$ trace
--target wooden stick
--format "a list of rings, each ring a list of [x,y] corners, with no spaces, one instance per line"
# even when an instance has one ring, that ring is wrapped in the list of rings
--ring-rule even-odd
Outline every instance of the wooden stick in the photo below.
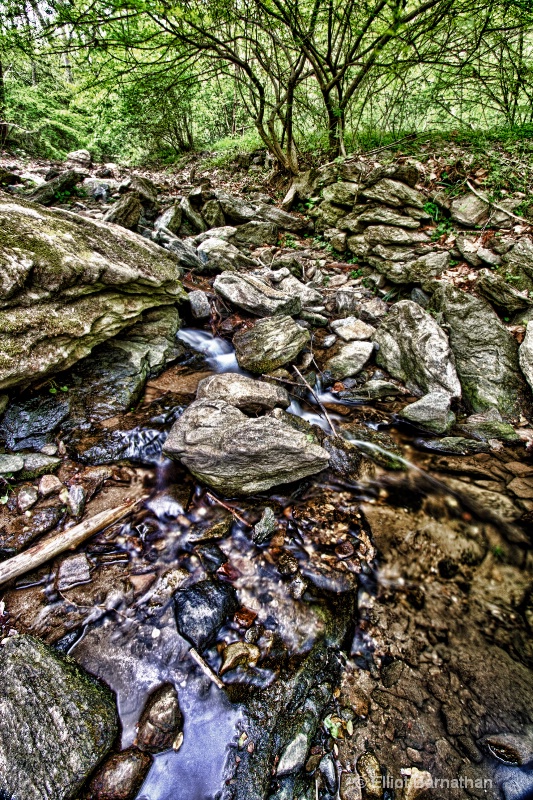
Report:
[[[241,516],[236,512],[234,508],[226,504],[209,492],[206,492],[206,496],[213,500],[213,501],[232,513],[233,517],[234,516],[245,525],[250,528],[253,528],[254,526],[248,522]]]
[[[480,199],[484,202],[490,207],[493,207],[501,212],[518,221],[523,224],[527,225],[531,224],[527,220],[514,214],[508,210],[501,206],[491,201],[484,197],[473,187],[471,183],[467,179],[466,184],[471,191]]]
[[[135,500],[130,500],[113,509],[104,511],[79,524],[52,537],[5,561],[0,564],[0,585],[12,580],[40,566],[49,560],[69,549],[74,549],[85,540],[131,513],[146,497]]]
[[[197,664],[204,673],[218,688],[223,689],[225,688],[225,684],[223,682],[213,671],[205,661],[198,653],[195,648],[191,647],[189,653],[192,658]]]
[[[311,386],[303,376],[296,366],[293,366],[293,369],[300,378],[311,393],[315,399],[318,405],[325,417],[331,429],[333,436],[336,437],[337,433],[335,428],[326,409],[320,400],[318,396],[314,390]]]

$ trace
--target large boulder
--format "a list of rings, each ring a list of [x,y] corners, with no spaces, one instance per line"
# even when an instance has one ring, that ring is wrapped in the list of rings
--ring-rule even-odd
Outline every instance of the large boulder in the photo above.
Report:
[[[124,229],[84,218],[69,212],[45,209],[0,193],[0,227],[2,234],[0,245],[0,388],[30,383],[67,368],[90,353],[93,348],[140,319],[145,309],[172,304],[186,296],[180,284],[180,259],[154,244]]]
[[[29,636],[17,636],[5,640],[0,649],[0,669],[2,676],[2,691],[0,695],[0,797],[30,800],[63,800],[76,796],[86,779],[110,749],[118,732],[118,722],[114,699],[110,691],[66,658],[37,639]]]
[[[436,287],[433,297],[433,305],[441,314],[449,332],[450,342],[461,383],[464,399],[470,411],[479,412],[495,407],[505,417],[515,417],[519,412],[519,400],[526,390],[519,368],[517,342],[500,321],[493,309],[484,301],[445,283],[441,283]]]
[[[291,296],[275,289],[255,276],[226,272],[216,278],[213,285],[215,292],[231,303],[256,316],[264,317],[279,314],[297,314],[301,309],[301,302],[299,296]]]
[[[391,375],[403,381],[410,390],[417,394],[438,391],[447,393],[454,397],[460,397],[461,389],[448,339],[445,333],[430,314],[413,301],[403,300],[394,305],[377,330],[374,339],[378,346],[377,363],[384,367]]]
[[[267,410],[271,410],[277,407],[288,408],[290,404],[290,398],[287,391],[281,385],[257,380],[235,373],[223,373],[206,377],[198,385],[196,399],[221,399],[237,408],[250,413],[255,413]]]
[[[221,400],[210,400],[206,399],[193,402],[174,425],[164,446],[166,455],[184,464],[195,477],[227,495],[245,495],[267,490],[274,486],[291,482],[316,473],[327,467],[330,455],[309,435],[301,432],[273,417],[249,418],[238,409]]]
[[[310,333],[296,323],[288,316],[276,316],[259,320],[252,329],[236,333],[233,340],[236,350],[236,357],[241,368],[257,373],[268,373],[292,361],[307,344],[310,340]]]

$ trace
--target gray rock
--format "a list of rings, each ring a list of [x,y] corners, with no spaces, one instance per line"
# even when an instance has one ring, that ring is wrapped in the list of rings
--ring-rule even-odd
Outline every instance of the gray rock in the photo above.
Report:
[[[486,443],[458,436],[454,436],[419,443],[427,450],[433,452],[465,456],[466,455],[475,455],[479,453],[488,453],[491,447]]]
[[[10,450],[17,451],[28,449],[40,449],[48,442],[60,425],[68,416],[70,408],[68,395],[58,392],[59,396],[51,396],[45,397],[39,396],[26,400],[12,402],[8,407],[5,413],[0,426],[0,435]]]
[[[406,420],[423,429],[434,433],[441,434],[445,433],[455,422],[455,415],[450,410],[451,402],[451,398],[449,394],[441,392],[430,392],[416,402],[405,407],[399,414],[401,418]]]
[[[319,206],[315,214],[315,230],[320,233],[329,228],[339,227],[337,224],[340,219],[346,217],[346,209],[339,206],[334,205],[327,201],[323,201]]]
[[[517,443],[521,441],[513,426],[508,423],[496,420],[487,420],[472,422],[470,417],[465,424],[458,426],[460,431],[467,434],[480,441],[489,442],[494,439],[513,443]]]
[[[457,249],[463,257],[465,261],[475,267],[478,267],[482,264],[482,260],[478,254],[479,246],[479,239],[465,236],[458,236],[456,240],[456,245]]]
[[[118,200],[109,210],[104,217],[104,222],[113,223],[130,230],[136,229],[142,214],[143,208],[139,196],[133,192],[125,195]]]
[[[367,400],[380,399],[384,397],[393,397],[402,393],[398,386],[389,381],[374,379],[367,382],[360,387],[353,390],[342,392],[338,395],[342,398],[357,400]]]
[[[107,202],[111,189],[110,183],[96,178],[86,178],[83,183],[83,189],[88,192],[89,196],[95,200],[103,203]]]
[[[199,479],[227,495],[241,495],[252,494],[317,473],[327,466],[329,457],[327,453],[307,435],[272,417],[248,418],[240,411],[221,400],[197,400],[189,406],[173,427],[165,444],[164,451],[169,457],[180,461]]]
[[[83,486],[75,484],[70,487],[68,493],[68,507],[71,515],[76,518],[81,517],[85,509],[86,497],[86,493]]]
[[[210,238],[221,239],[227,242],[234,238],[237,232],[237,227],[226,225],[224,226],[210,229],[204,232],[198,234],[191,239],[195,246],[199,245]]]
[[[67,368],[86,355],[98,344],[118,334],[121,330],[139,319],[143,311],[152,307],[169,304],[186,297],[179,280],[180,274],[179,261],[175,256],[131,232],[59,210],[50,210],[0,193],[0,224],[3,232],[0,259],[0,388],[43,380],[46,376]],[[38,261],[39,271],[33,267]]]
[[[66,164],[85,170],[90,169],[92,165],[92,155],[87,149],[81,149],[80,150],[69,152],[66,157]]]
[[[278,764],[276,772],[277,776],[281,776],[298,773],[304,767],[310,745],[309,738],[304,732],[300,732],[296,736],[286,747],[282,754]]]
[[[256,214],[256,206],[246,202],[238,198],[234,197],[223,191],[215,191],[216,197],[219,202],[225,217],[233,222],[242,223],[248,222],[254,218]]]
[[[234,337],[233,342],[235,346],[237,360],[241,368],[257,373],[268,373],[293,360],[310,340],[309,332],[298,325],[288,316],[277,316],[260,320],[249,330],[238,332]]]
[[[56,582],[57,590],[62,591],[69,590],[75,586],[89,582],[91,578],[90,569],[90,563],[85,553],[81,553],[65,558],[61,563],[59,569]]]
[[[22,487],[17,496],[17,505],[20,511],[24,512],[34,506],[38,500],[38,490],[33,486]]]
[[[352,207],[356,199],[359,189],[358,183],[352,182],[340,181],[327,186],[323,191],[323,199],[336,205]]]
[[[494,305],[506,312],[512,313],[533,306],[533,300],[523,294],[515,289],[509,284],[498,274],[489,269],[482,269],[479,272],[475,288],[477,292]]]
[[[392,179],[406,184],[410,187],[414,188],[420,177],[419,169],[415,164],[397,163],[376,167],[364,179],[364,186],[370,186],[385,178]]]
[[[431,279],[439,276],[448,268],[450,261],[450,256],[448,252],[439,252],[435,251],[407,263],[387,261],[381,263],[377,262],[372,262],[376,269],[394,283],[422,283]]]
[[[208,227],[202,216],[198,211],[194,209],[189,199],[187,198],[182,198],[180,202],[180,206],[183,216],[189,223],[194,231],[199,232],[206,231]]]
[[[17,473],[17,478],[32,480],[46,474],[54,472],[61,465],[61,458],[51,456],[41,453],[26,453],[24,456],[24,465],[22,471]]]
[[[519,396],[525,392],[525,385],[520,374],[518,360],[518,344],[502,324],[496,314],[486,302],[455,288],[451,284],[439,283],[433,295],[433,305],[441,313],[449,331],[450,342],[461,383],[464,399],[470,411],[483,411],[495,406],[504,417],[512,417],[519,413]]]
[[[525,272],[528,277],[533,277],[533,242],[530,238],[522,237],[514,245],[510,251],[504,254],[502,259],[505,264],[509,266]]]
[[[208,238],[201,243],[198,247],[198,255],[202,264],[203,270],[210,271],[231,271],[248,270],[257,268],[257,262],[245,256],[232,244],[220,238]]]
[[[365,231],[365,226],[360,219],[362,213],[358,210],[350,213],[337,219],[336,224],[337,229],[353,234],[360,234]]]
[[[237,597],[234,588],[228,584],[213,580],[203,580],[189,587],[177,590],[174,595],[174,608],[178,632],[196,648],[201,651],[214,641],[219,630],[228,618],[234,614],[238,607]]]
[[[375,331],[374,327],[353,316],[331,322],[331,329],[341,338],[345,341],[362,341],[371,339]]]
[[[157,753],[170,749],[176,741],[178,735],[182,728],[183,719],[179,705],[178,694],[173,684],[163,684],[150,694],[141,715],[137,728],[136,744],[141,750],[153,753]]]
[[[375,226],[369,226],[365,231],[364,236],[370,245],[388,245],[390,244],[408,246],[429,242],[429,238],[426,233],[390,226],[379,225]]]
[[[194,290],[188,293],[188,298],[190,303],[192,316],[197,320],[210,319],[211,311],[209,300],[207,294],[201,290]]]
[[[367,225],[381,225],[394,226],[412,229],[416,229],[420,227],[420,222],[409,216],[405,216],[386,207],[375,207],[367,210],[357,216],[358,222]]]
[[[418,191],[398,181],[388,178],[383,178],[371,186],[363,188],[361,195],[367,199],[395,207],[400,207],[406,205],[422,209],[427,199]]]
[[[235,237],[236,242],[248,245],[255,245],[259,246],[266,245],[276,245],[278,238],[278,229],[277,225],[271,222],[265,222],[253,220],[238,227],[237,226]]]
[[[292,297],[281,292],[255,277],[248,275],[226,272],[215,279],[213,286],[215,292],[234,305],[256,316],[265,317],[279,314],[296,315],[301,309],[300,297],[296,296]]]
[[[252,540],[258,545],[263,544],[271,538],[277,529],[278,525],[274,512],[271,507],[266,507],[263,512],[259,521],[254,526],[252,533]]]
[[[225,226],[225,219],[222,207],[219,201],[215,199],[210,199],[202,207],[201,212],[202,216],[206,223],[209,229]]]
[[[408,388],[416,393],[443,391],[454,397],[461,397],[461,388],[447,336],[430,314],[411,301],[405,300],[395,304],[376,332],[374,340],[380,346],[375,360],[391,374],[404,382]]]
[[[483,224],[489,220],[489,205],[471,192],[452,200],[450,208],[451,216],[454,221],[466,227],[473,227]]]
[[[155,225],[156,228],[165,228],[173,234],[177,234],[182,224],[183,211],[178,201],[169,208],[156,220]]]
[[[415,261],[418,255],[424,255],[425,253],[418,252],[423,249],[428,249],[422,245],[418,247],[401,247],[389,245],[389,247],[379,244],[372,247],[372,253],[387,261],[402,262],[408,262]]]
[[[117,714],[113,697],[109,691],[68,659],[35,638],[28,636],[17,636],[8,639],[0,648],[0,669],[2,676],[0,747],[0,794],[8,798],[19,797],[25,800],[59,800],[76,796],[87,778],[110,749],[118,732]]]
[[[32,201],[41,205],[48,206],[58,201],[58,197],[65,192],[71,192],[76,186],[84,180],[86,173],[76,169],[69,169],[51,180],[44,183],[33,191],[29,197]]]
[[[327,361],[324,368],[325,372],[330,374],[333,380],[339,380],[356,375],[361,371],[371,357],[374,347],[373,343],[362,341],[351,341],[340,348],[337,354]]]
[[[279,229],[297,233],[307,229],[309,222],[305,219],[290,213],[281,210],[274,206],[263,204],[258,207],[254,217],[255,219],[271,223],[277,226]]]
[[[119,186],[120,194],[132,192],[137,194],[140,199],[143,206],[148,212],[157,209],[158,204],[157,199],[157,188],[151,180],[145,177],[137,175],[130,175]]]
[[[339,253],[344,253],[347,248],[347,234],[334,227],[333,229],[329,229],[324,232],[324,237],[334,250]]]
[[[519,348],[519,362],[521,370],[527,381],[532,391],[533,389],[533,321],[529,321],[527,325],[524,339]]]
[[[246,412],[255,413],[270,410],[276,407],[288,408],[291,402],[288,393],[282,386],[249,378],[235,373],[224,373],[207,377],[198,384],[196,399],[220,399]]]
[[[320,305],[323,301],[323,295],[315,288],[301,282],[294,275],[288,275],[278,282],[278,287],[282,292],[291,297],[299,297],[302,307],[306,307]]]

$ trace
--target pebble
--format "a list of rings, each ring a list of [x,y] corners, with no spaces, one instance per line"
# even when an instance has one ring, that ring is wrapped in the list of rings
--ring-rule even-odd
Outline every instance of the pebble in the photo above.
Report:
[[[31,486],[21,488],[17,497],[17,504],[20,511],[23,512],[33,507],[38,502],[38,492],[36,488]]]
[[[240,665],[247,667],[255,667],[259,660],[261,653],[258,647],[254,644],[243,642],[235,642],[228,645],[224,650],[222,656],[222,664],[219,671],[220,676]]]
[[[80,485],[72,485],[68,491],[68,499],[67,501],[70,512],[73,517],[77,518],[81,517],[85,508],[86,496],[84,488]]]
[[[111,755],[98,770],[91,782],[84,796],[84,800],[132,800],[137,794],[152,763],[152,759],[150,755],[141,752],[135,748],[130,748],[117,754]]]
[[[77,585],[89,582],[91,578],[90,573],[90,564],[85,553],[81,553],[64,559],[60,565],[56,584],[58,590],[63,591],[70,589]]]
[[[291,554],[285,551],[281,553],[281,554],[278,560],[277,566],[280,574],[286,576],[294,574],[298,571],[299,565],[297,559]]]
[[[263,512],[261,517],[254,527],[252,533],[252,540],[257,544],[263,544],[270,539],[276,530],[277,526],[276,518],[272,508],[266,507]]]
[[[191,312],[193,317],[198,320],[210,318],[211,311],[208,296],[203,290],[194,290],[189,293],[188,296],[191,308]]]
[[[60,492],[63,488],[62,482],[54,475],[43,475],[39,482],[39,493],[42,497],[46,497]]]
[[[379,762],[374,755],[367,751],[357,759],[357,770],[361,778],[364,782],[364,787],[365,797],[369,800],[382,800],[383,796],[383,784],[381,771]]]
[[[153,692],[148,699],[138,724],[136,742],[137,746],[144,751],[155,753],[170,749],[174,744],[182,728],[183,719],[179,705],[178,695],[175,687],[168,683],[162,685]]]

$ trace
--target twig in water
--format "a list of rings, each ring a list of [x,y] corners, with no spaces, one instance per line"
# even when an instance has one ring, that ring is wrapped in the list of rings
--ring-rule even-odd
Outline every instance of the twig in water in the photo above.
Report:
[[[248,522],[234,510],[234,508],[226,504],[222,501],[217,498],[209,492],[206,492],[206,496],[213,500],[213,501],[232,513],[233,517],[234,516],[245,525],[250,528],[253,528],[254,526]]]
[[[38,544],[0,564],[0,585],[12,580],[40,566],[49,560],[69,549],[74,549],[80,544],[87,539],[128,515],[142,502],[147,498],[143,497],[136,500],[130,500],[113,509],[101,512],[93,517]]]
[[[333,436],[335,437],[338,435],[329,415],[326,409],[320,400],[318,396],[314,390],[311,386],[303,376],[296,366],[293,366],[293,369],[311,393],[325,417],[331,429]]]
[[[208,678],[220,689],[224,689],[225,685],[221,679],[217,676],[196,650],[195,648],[191,647],[189,651],[189,654]]]
[[[466,184],[471,191],[480,199],[488,205],[493,207],[499,211],[518,221],[523,224],[529,224],[528,221],[523,218],[518,216],[501,206],[489,200],[481,195],[472,185],[467,179]]]

